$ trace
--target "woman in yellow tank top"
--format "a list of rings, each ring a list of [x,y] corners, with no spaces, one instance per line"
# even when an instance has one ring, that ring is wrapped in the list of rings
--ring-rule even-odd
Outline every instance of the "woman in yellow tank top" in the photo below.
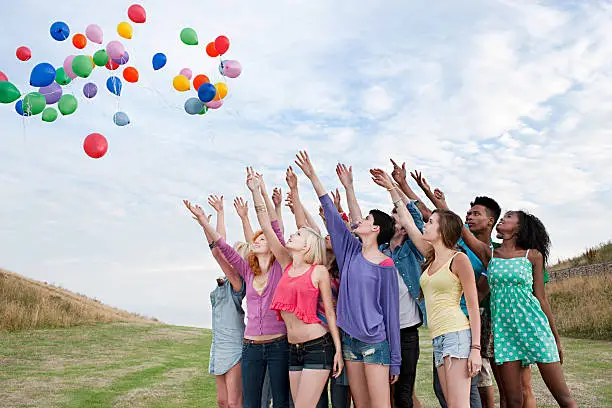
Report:
[[[425,298],[428,324],[432,334],[435,364],[446,401],[449,408],[470,407],[470,379],[479,373],[482,363],[480,353],[480,318],[477,292],[474,273],[467,255],[457,252],[455,248],[462,231],[463,223],[460,217],[451,211],[436,210],[432,214],[422,233],[416,226],[390,176],[381,169],[372,169],[371,173],[375,182],[389,191],[401,223],[418,250],[426,257],[420,281]],[[460,309],[460,299],[464,292],[468,309],[469,321]]]

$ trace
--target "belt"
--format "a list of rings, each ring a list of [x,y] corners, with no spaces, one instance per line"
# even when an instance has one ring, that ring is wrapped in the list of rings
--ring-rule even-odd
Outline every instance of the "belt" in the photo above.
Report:
[[[287,337],[288,336],[284,335],[279,337],[271,339],[265,340],[255,340],[243,338],[243,343],[246,344],[255,345],[268,344],[278,342],[285,340],[286,340]]]

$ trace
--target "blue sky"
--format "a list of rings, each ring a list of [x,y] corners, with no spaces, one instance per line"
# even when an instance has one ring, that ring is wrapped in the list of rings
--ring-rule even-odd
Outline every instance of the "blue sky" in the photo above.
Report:
[[[208,193],[225,194],[230,242],[240,239],[241,231],[229,198],[245,194],[243,167],[251,164],[264,173],[269,187],[283,184],[282,172],[298,149],[308,149],[327,187],[337,187],[333,166],[338,160],[354,165],[359,198],[364,207],[391,208],[386,192],[370,183],[367,168],[386,165],[391,156],[425,172],[431,184],[444,190],[452,207],[462,215],[473,196],[486,194],[496,198],[504,209],[524,208],[533,212],[547,225],[553,241],[552,259],[575,255],[585,248],[610,239],[612,147],[612,11],[611,2],[507,1],[351,2],[274,1],[142,2],[148,13],[148,23],[134,26],[134,39],[125,42],[133,65],[141,71],[139,84],[125,84],[119,102],[103,88],[108,71],[96,67],[90,79],[100,87],[97,98],[87,101],[81,96],[82,78],[68,87],[81,102],[76,113],[47,125],[38,117],[23,119],[16,114],[12,104],[0,106],[0,184],[5,198],[0,208],[0,266],[39,280],[51,282],[116,306],[178,324],[210,326],[209,293],[219,272],[206,247],[201,232],[182,207],[182,197],[205,203]],[[78,54],[69,42],[57,43],[48,35],[51,22],[65,20],[75,34],[94,22],[105,30],[105,43],[116,38],[115,25],[127,19],[127,2],[110,0],[98,5],[66,0],[58,3],[26,1],[2,7],[6,23],[0,27],[0,68],[23,93],[29,92],[28,76],[35,63],[48,61],[59,67],[68,54]],[[229,94],[221,110],[193,118],[183,111],[183,101],[194,94],[180,94],[171,88],[172,77],[184,66],[218,79],[216,62],[205,55],[202,47],[221,33],[233,41],[227,58],[242,61],[243,76],[229,81]],[[97,162],[85,156],[81,146],[85,135],[99,131],[109,140],[109,153]],[[200,48],[188,47],[178,41],[181,28],[192,27],[199,33]],[[119,129],[111,121],[117,105],[131,117],[132,125]],[[156,51],[168,54],[168,66],[154,73],[149,62]],[[28,63],[19,62],[13,54],[19,45],[29,45],[34,55]],[[303,198],[315,212],[315,195],[301,177]],[[91,44],[84,51],[90,55],[98,49]],[[288,230],[293,222],[285,213]]]

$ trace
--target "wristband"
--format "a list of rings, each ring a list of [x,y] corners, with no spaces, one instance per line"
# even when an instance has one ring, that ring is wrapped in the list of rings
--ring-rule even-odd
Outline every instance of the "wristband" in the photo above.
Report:
[[[393,204],[395,208],[401,207],[400,206],[400,205],[402,202],[401,198],[400,200],[393,201]]]
[[[212,241],[214,242],[209,243],[209,247],[211,251],[212,250],[217,246],[217,242],[216,241]]]
[[[481,346],[479,345],[472,345],[471,344],[470,349],[481,350]]]
[[[346,222],[350,221],[349,220],[349,217],[346,215],[347,214],[343,212],[340,214],[342,219]]]

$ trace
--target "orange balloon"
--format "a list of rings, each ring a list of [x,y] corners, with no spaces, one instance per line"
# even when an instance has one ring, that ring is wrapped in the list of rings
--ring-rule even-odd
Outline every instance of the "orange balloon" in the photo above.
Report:
[[[92,68],[95,68],[96,66],[93,59],[93,56],[88,56],[92,63]]]
[[[84,49],[87,44],[87,40],[85,35],[81,34],[75,34],[73,37],[72,42],[74,46],[78,49]]]
[[[214,41],[207,44],[206,49],[206,53],[211,57],[215,57],[219,56],[219,52],[216,50]]]
[[[123,76],[126,81],[132,83],[134,83],[138,81],[139,77],[139,73],[137,69],[133,67],[129,66],[131,67],[126,67],[123,72]]]
[[[193,85],[195,90],[198,91],[200,86],[205,83],[210,83],[210,81],[208,77],[206,75],[200,74],[201,75],[197,75],[193,80]]]

